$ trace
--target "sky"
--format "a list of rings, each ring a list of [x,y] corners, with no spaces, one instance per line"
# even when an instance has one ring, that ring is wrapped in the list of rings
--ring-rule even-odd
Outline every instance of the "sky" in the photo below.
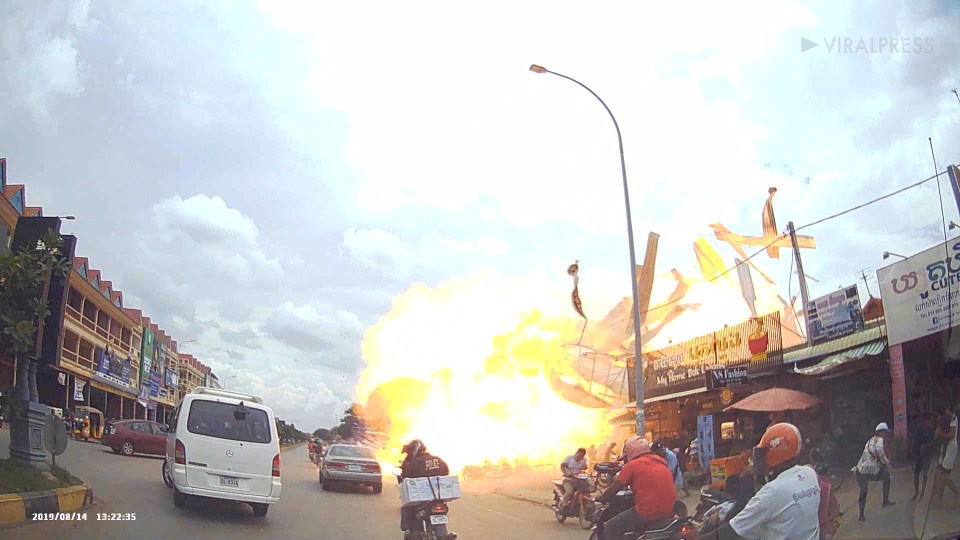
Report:
[[[228,387],[262,394],[281,416],[309,429],[333,425],[352,399],[364,363],[360,345],[366,331],[390,311],[393,300],[418,283],[431,287],[490,271],[505,280],[535,277],[568,291],[567,264],[580,259],[580,292],[589,317],[599,319],[630,291],[623,198],[616,133],[602,106],[582,88],[558,77],[527,71],[533,62],[582,81],[606,101],[622,130],[637,249],[642,254],[649,230],[661,234],[658,268],[690,268],[696,263],[691,244],[718,221],[737,233],[758,234],[767,187],[776,186],[777,225],[809,223],[933,175],[930,137],[941,169],[960,160],[960,103],[950,89],[959,86],[960,1],[842,3],[773,1],[644,5],[633,2],[486,2],[472,7],[446,2],[156,2],[11,0],[0,25],[0,155],[8,159],[8,181],[27,184],[27,201],[51,215],[76,215],[63,229],[79,238],[78,252],[162,328],[213,369]],[[875,276],[885,250],[910,255],[943,240],[938,184],[933,182],[802,232],[816,237],[817,249],[803,252],[812,297],[855,283],[879,295]],[[779,260],[757,259],[787,293],[797,294],[787,252]],[[946,177],[941,182],[945,221],[960,220]],[[890,52],[891,36],[910,44]],[[802,38],[818,45],[801,53]]]

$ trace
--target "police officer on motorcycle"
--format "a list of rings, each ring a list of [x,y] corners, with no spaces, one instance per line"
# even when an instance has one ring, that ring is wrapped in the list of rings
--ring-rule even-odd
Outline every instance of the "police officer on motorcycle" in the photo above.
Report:
[[[414,439],[402,448],[402,452],[407,455],[401,463],[401,479],[441,476],[449,476],[449,467],[442,459],[429,453],[424,443],[418,439]],[[412,526],[416,519],[415,514],[416,510],[413,506],[406,508],[401,508],[401,528],[404,532],[405,540],[413,539]],[[456,533],[449,533],[446,540],[455,540],[457,537]]]

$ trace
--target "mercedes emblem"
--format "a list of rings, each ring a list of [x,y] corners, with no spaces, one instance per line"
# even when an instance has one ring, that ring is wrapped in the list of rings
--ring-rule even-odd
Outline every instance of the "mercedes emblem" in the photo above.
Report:
[[[234,456],[234,452],[233,451],[228,449],[227,451],[226,449],[226,456],[228,457],[232,457]]]

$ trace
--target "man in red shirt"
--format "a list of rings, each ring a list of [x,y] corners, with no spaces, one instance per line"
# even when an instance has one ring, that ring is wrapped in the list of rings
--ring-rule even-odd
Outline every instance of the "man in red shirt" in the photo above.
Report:
[[[663,458],[651,452],[651,444],[647,439],[636,436],[628,440],[623,447],[627,462],[612,485],[597,500],[601,502],[608,502],[626,485],[630,486],[635,498],[634,508],[622,512],[604,524],[604,537],[609,540],[620,539],[625,533],[645,531],[651,522],[672,518],[674,514],[673,506],[676,500],[676,491],[672,474]]]

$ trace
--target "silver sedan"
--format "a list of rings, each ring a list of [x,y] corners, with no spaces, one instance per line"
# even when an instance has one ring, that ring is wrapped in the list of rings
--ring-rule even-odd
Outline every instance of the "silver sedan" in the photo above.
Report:
[[[381,468],[373,452],[368,448],[357,445],[335,444],[329,447],[320,464],[319,475],[319,480],[324,490],[329,490],[335,482],[341,482],[366,485],[373,487],[374,493],[381,493],[383,480]]]

